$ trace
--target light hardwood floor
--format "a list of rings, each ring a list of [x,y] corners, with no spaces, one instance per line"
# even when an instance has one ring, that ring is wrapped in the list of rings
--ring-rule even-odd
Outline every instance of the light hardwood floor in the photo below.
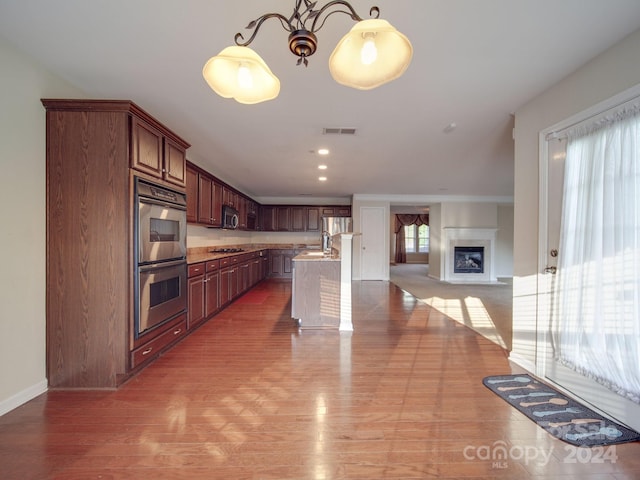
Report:
[[[522,372],[508,362],[506,350],[387,282],[353,282],[353,335],[323,330],[299,330],[290,318],[290,283],[266,280],[116,391],[48,392],[0,418],[0,479],[52,479],[413,479],[417,478],[586,479],[640,479],[640,443],[579,452],[546,433],[482,385],[483,376]],[[503,447],[508,457],[497,461],[490,457]]]

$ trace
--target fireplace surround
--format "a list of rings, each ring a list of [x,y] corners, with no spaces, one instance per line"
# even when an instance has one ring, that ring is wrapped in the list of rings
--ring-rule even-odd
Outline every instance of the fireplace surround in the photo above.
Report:
[[[495,248],[497,228],[451,227],[444,227],[442,280],[452,283],[498,283],[495,274]]]

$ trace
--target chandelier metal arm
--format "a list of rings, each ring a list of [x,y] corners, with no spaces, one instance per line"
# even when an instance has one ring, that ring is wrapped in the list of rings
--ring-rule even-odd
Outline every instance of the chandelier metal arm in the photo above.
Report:
[[[257,35],[262,24],[267,20],[273,18],[277,18],[280,22],[283,28],[291,34],[293,31],[306,31],[313,34],[321,29],[329,17],[335,13],[342,13],[348,15],[353,21],[362,21],[363,19],[357,13],[353,7],[345,0],[334,0],[329,2],[318,10],[313,10],[318,2],[307,0],[297,0],[293,14],[288,18],[281,14],[277,13],[267,13],[252,21],[247,25],[246,29],[254,29],[248,40],[244,41],[244,36],[239,31],[234,38],[236,45],[241,46],[246,46],[250,45]],[[370,16],[376,15],[374,18],[379,18],[380,11],[376,5],[370,8]],[[348,10],[342,10],[338,9],[330,12],[323,16],[328,10],[336,6],[342,6]],[[311,28],[307,28],[307,23],[312,20]],[[305,9],[301,11],[302,3],[304,2]],[[321,23],[317,26],[319,20]]]
[[[237,46],[248,46],[256,37],[262,24],[267,20],[271,18],[277,18],[281,23],[284,29],[291,32],[295,29],[291,23],[291,20],[278,13],[269,13],[263,15],[257,19],[250,22],[245,29],[254,29],[248,40],[244,42],[240,41],[244,39],[244,36],[239,32],[235,34],[234,40]]]
[[[359,16],[353,7],[347,2],[343,0],[334,0],[329,2],[320,9],[311,13],[313,21],[310,31],[314,33],[320,30],[324,25],[329,16],[335,13],[342,13],[348,15],[353,20],[357,22],[363,20],[363,18]],[[325,12],[336,5],[345,6],[349,11],[341,10],[335,10],[328,13],[322,20],[319,27],[315,28],[317,23]],[[379,18],[380,12],[378,6],[373,6],[370,10],[370,17],[375,13],[375,19]]]

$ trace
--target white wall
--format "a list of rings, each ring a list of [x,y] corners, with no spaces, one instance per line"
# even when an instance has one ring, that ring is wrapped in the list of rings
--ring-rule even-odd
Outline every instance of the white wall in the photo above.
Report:
[[[83,93],[41,67],[0,37],[0,63],[2,67],[0,78],[0,103],[2,110],[0,117],[2,173],[0,177],[0,217],[2,221],[2,233],[0,240],[3,274],[0,278],[0,393],[0,415],[46,390],[45,327],[45,295],[46,177],[45,110],[39,99],[48,97],[83,98]]]
[[[538,326],[536,313],[538,262],[538,195],[539,157],[538,146],[539,132],[590,107],[640,83],[640,29],[581,68],[516,111],[515,122],[515,190],[514,229],[514,257],[513,350],[510,354],[514,360],[534,371],[536,363],[536,337]]]
[[[496,239],[496,257],[495,261],[496,275],[498,278],[503,277],[513,277],[513,253],[514,231],[514,205],[498,205],[497,209],[498,219],[498,229]]]
[[[430,237],[429,276],[436,279],[441,278],[442,272],[441,264],[442,260],[442,249],[443,241],[441,203],[430,205],[429,217],[430,229],[429,231]]]
[[[498,224],[497,204],[493,203],[467,202],[442,202],[441,215],[442,228],[451,227],[492,228],[497,228]]]

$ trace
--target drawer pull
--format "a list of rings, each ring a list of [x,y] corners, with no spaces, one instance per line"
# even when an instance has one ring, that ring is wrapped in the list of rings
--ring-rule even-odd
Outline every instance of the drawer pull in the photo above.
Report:
[[[183,329],[179,328],[177,329],[172,333],[175,335],[177,335],[181,333],[183,331],[181,330]]]
[[[152,352],[153,348],[154,347],[152,347],[148,348],[149,349],[143,351],[142,354],[144,356]]]

